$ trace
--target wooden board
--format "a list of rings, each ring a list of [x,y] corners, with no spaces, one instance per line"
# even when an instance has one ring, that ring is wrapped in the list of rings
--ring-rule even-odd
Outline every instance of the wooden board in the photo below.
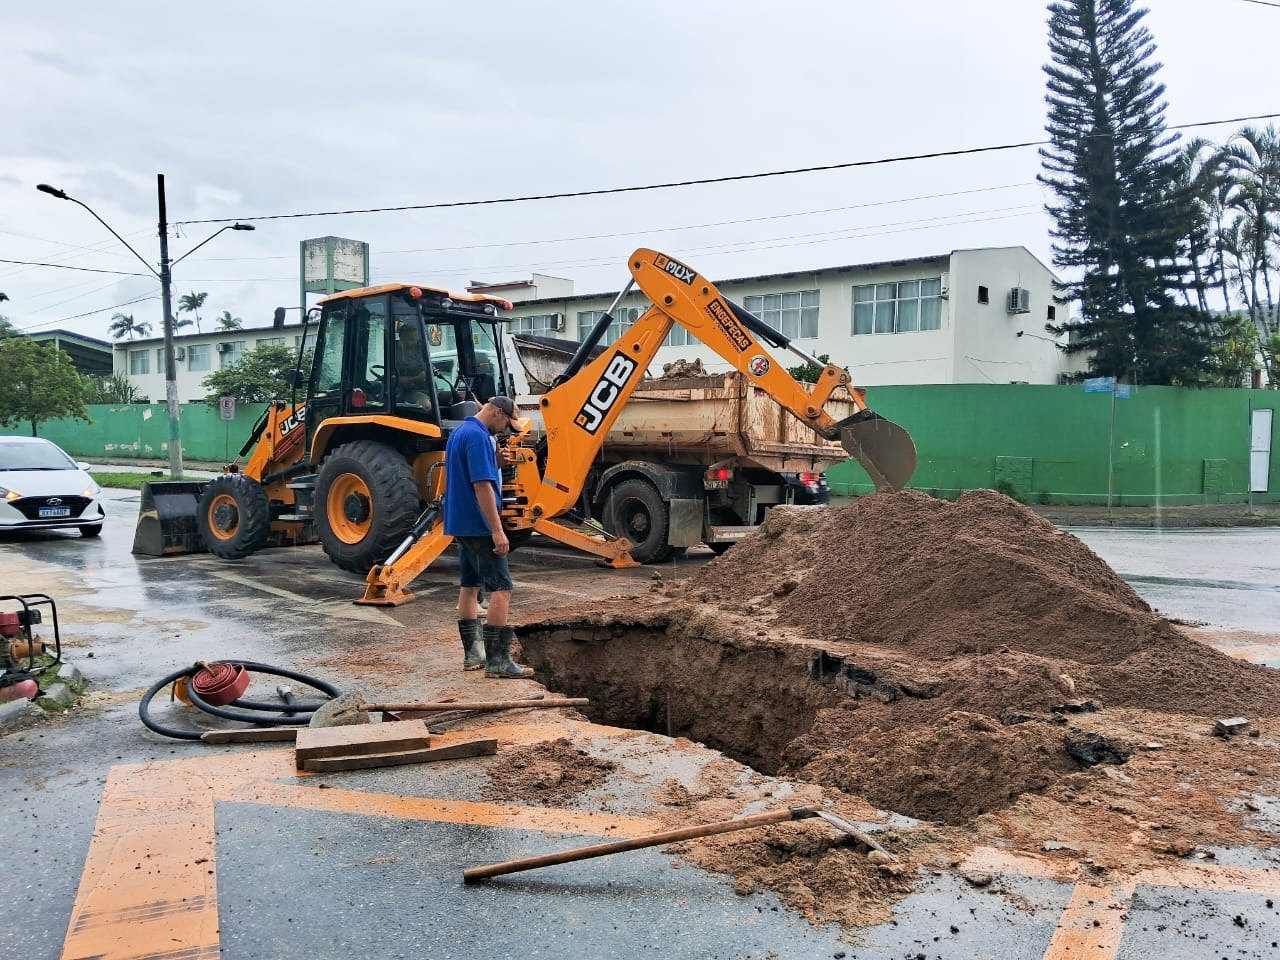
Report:
[[[203,742],[214,744],[266,742],[281,741],[295,741],[299,727],[271,727],[267,728],[254,728],[208,731],[200,735]]]
[[[371,768],[463,758],[497,753],[497,738],[482,738],[475,740],[454,743],[439,747],[351,756],[323,757],[307,759],[301,762],[301,768],[306,771],[321,772]]]
[[[296,740],[295,758],[298,769],[306,769],[303,765],[306,760],[321,758],[355,756],[404,750],[424,749],[430,746],[430,736],[424,720],[410,720],[392,723],[374,723],[324,727],[307,727],[299,729]]]

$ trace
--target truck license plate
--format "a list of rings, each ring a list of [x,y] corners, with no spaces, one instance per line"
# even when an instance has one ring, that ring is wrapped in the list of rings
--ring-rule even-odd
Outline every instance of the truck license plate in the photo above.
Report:
[[[51,518],[68,517],[70,514],[70,507],[46,507],[38,509],[39,518]]]

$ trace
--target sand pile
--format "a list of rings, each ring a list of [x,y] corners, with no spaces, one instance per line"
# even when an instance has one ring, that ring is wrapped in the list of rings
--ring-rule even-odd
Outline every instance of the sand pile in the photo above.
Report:
[[[741,597],[743,583],[760,591],[744,607],[770,625],[822,641],[870,645],[913,666],[928,665],[954,689],[977,671],[987,678],[952,708],[991,712],[991,708],[1041,710],[1065,693],[1099,697],[1108,704],[1220,715],[1229,709],[1260,715],[1280,715],[1280,678],[1275,671],[1231,659],[1189,638],[1147,605],[1108,565],[1083,543],[1009,497],[983,489],[948,502],[915,492],[870,495],[841,508],[781,508],[773,510],[759,532],[690,578],[686,590],[707,602]],[[1004,672],[995,678],[1000,695],[985,705],[978,701],[994,668]],[[1053,690],[1061,676],[1069,677],[1070,688]]]

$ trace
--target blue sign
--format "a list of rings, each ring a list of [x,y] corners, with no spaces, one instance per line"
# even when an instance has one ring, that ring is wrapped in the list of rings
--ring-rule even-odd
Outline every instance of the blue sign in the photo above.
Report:
[[[1130,385],[1126,384],[1118,384],[1115,388],[1115,396],[1119,399],[1125,399],[1130,397]]]
[[[1098,377],[1084,380],[1084,393],[1107,393],[1112,391],[1115,386],[1115,377]]]

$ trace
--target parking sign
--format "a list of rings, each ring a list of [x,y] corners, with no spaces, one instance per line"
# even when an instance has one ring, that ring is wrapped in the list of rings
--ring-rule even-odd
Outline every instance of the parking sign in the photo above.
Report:
[[[231,396],[222,396],[220,399],[220,411],[221,419],[225,421],[233,420],[235,415],[235,398]]]

